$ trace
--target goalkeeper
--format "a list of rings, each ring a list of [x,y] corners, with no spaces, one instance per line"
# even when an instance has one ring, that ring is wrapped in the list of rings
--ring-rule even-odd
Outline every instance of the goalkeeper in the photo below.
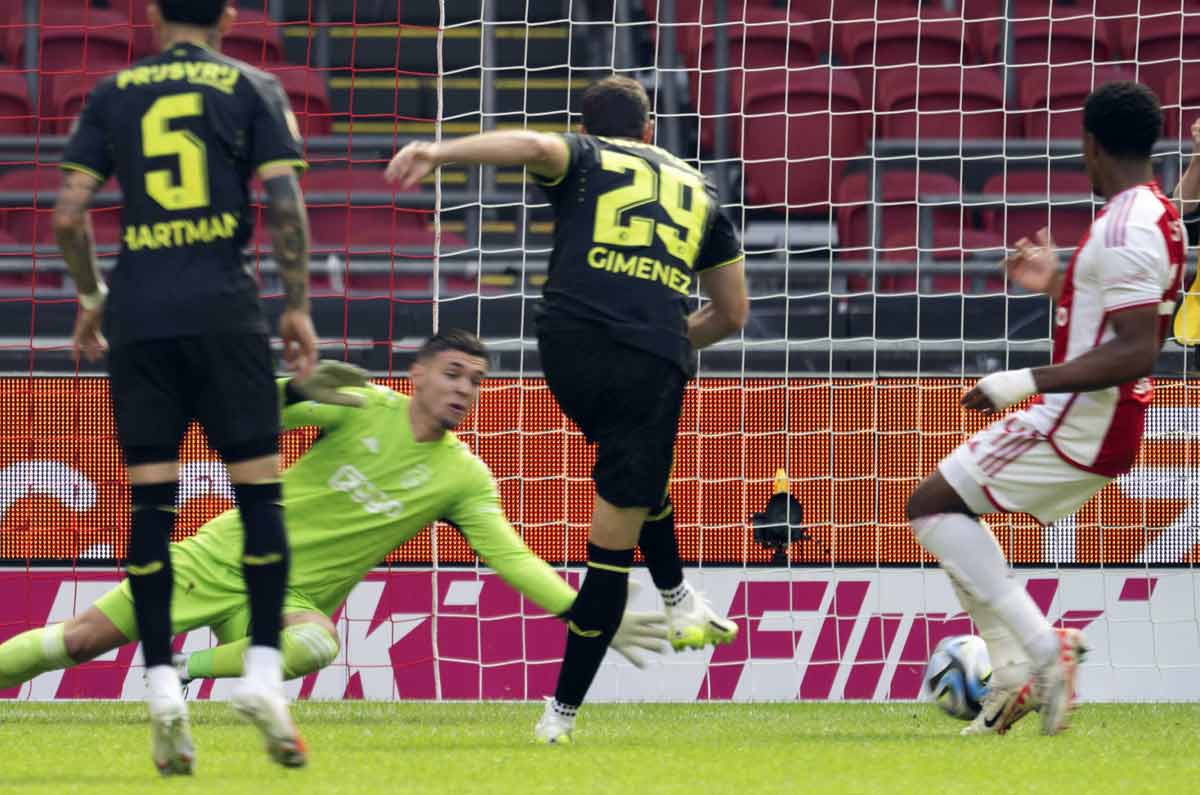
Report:
[[[339,651],[339,639],[330,617],[366,573],[423,528],[442,518],[456,525],[479,556],[508,583],[549,613],[565,616],[576,596],[574,590],[522,542],[505,517],[489,468],[450,432],[473,406],[488,364],[486,349],[475,336],[456,330],[432,336],[420,349],[411,368],[412,398],[366,382],[361,370],[332,362],[322,362],[310,377],[279,380],[284,427],[319,426],[321,433],[312,447],[283,475],[284,506],[293,560],[286,593],[281,647],[285,678],[302,677],[332,663]],[[176,573],[171,615],[173,634],[210,626],[220,645],[175,660],[184,679],[241,676],[243,652],[248,648],[249,605],[241,572],[243,529],[237,510],[228,510],[205,524],[195,536],[171,545],[171,561]],[[130,589],[126,580],[80,614],[60,624],[21,633],[0,646],[0,688],[11,688],[42,673],[84,662],[139,638]],[[640,668],[638,649],[657,651],[667,632],[663,615],[626,612],[612,646]]]

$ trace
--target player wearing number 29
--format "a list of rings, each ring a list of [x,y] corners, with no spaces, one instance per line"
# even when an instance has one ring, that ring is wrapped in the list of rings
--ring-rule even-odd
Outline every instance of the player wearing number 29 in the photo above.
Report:
[[[178,446],[190,420],[198,420],[227,465],[246,532],[242,566],[250,603],[252,642],[246,653],[246,675],[233,698],[234,707],[260,727],[273,758],[289,767],[305,764],[306,752],[284,700],[279,640],[289,556],[282,512],[277,443],[279,416],[267,328],[254,277],[241,258],[253,227],[248,184],[253,173],[260,175],[268,197],[268,221],[286,295],[280,330],[288,363],[305,373],[316,364],[316,346],[307,297],[308,229],[295,171],[304,166],[298,132],[281,87],[273,77],[214,51],[236,15],[228,0],[156,0],[147,9],[163,51],[100,82],[88,98],[63,156],[64,177],[55,212],[56,237],[81,296],[74,338],[77,351],[93,361],[107,351],[116,428],[132,487],[132,516],[127,568],[146,665],[155,762],[163,774],[191,773],[195,753],[170,649],[172,574],[168,545],[175,514]],[[97,271],[86,211],[94,191],[114,173],[123,193],[121,250],[112,277],[111,297]]]
[[[1139,449],[1145,412],[1154,392],[1150,379],[1179,293],[1187,242],[1175,203],[1163,195],[1155,183],[1149,154],[1163,127],[1158,99],[1142,84],[1117,81],[1094,90],[1084,105],[1083,155],[1094,192],[1108,200],[1063,270],[1045,229],[1035,243],[1022,239],[1004,263],[1011,280],[1028,290],[1047,293],[1055,303],[1052,365],[990,374],[961,399],[966,408],[991,415],[1039,393],[1032,406],[999,419],[952,452],[910,497],[907,510],[918,541],[938,558],[987,644],[994,671],[981,712],[963,734],[1002,733],[1033,708],[1040,710],[1043,733],[1054,734],[1066,727],[1073,707],[1077,667],[1086,647],[1078,629],[1055,630],[1009,571],[995,536],[975,517],[991,512],[1024,512],[1047,524],[1072,514],[1107,483],[1131,468]]]
[[[597,490],[589,535],[587,574],[569,617],[566,650],[556,690],[534,732],[544,742],[570,742],[575,717],[621,619],[635,544],[639,545],[666,606],[670,639],[676,650],[732,641],[738,627],[714,612],[683,578],[667,490],[685,383],[694,370],[694,351],[739,330],[746,323],[747,299],[740,242],[731,222],[721,213],[715,188],[702,174],[653,144],[648,97],[638,82],[613,76],[588,87],[582,98],[582,126],[578,134],[552,135],[526,131],[487,133],[443,143],[410,143],[388,165],[387,176],[406,187],[446,162],[525,166],[548,194],[556,219],[555,241],[537,332],[543,373],[561,409],[598,448],[592,475]],[[697,279],[712,301],[688,316],[687,309]]]

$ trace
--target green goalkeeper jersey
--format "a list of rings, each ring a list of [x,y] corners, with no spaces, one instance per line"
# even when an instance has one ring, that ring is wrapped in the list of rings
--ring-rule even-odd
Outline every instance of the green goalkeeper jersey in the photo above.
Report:
[[[361,409],[302,401],[283,408],[284,427],[318,426],[322,431],[313,445],[283,476],[284,511],[291,554],[289,588],[306,596],[329,615],[368,571],[399,546],[438,519],[454,523],[483,561],[506,581],[551,614],[563,614],[572,604],[576,592],[521,541],[504,514],[493,478],[487,466],[449,431],[436,441],[420,443],[413,439],[409,416],[409,398],[383,386],[351,390],[367,398]],[[239,579],[244,532],[237,510],[229,510],[211,520],[183,544],[226,576],[232,571]],[[281,398],[286,381],[280,381]]]

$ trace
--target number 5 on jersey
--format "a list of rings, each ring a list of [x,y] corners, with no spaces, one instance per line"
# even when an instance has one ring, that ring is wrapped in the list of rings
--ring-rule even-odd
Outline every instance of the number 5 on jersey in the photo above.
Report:
[[[143,153],[146,158],[170,156],[178,157],[179,184],[174,184],[171,170],[166,168],[146,171],[145,184],[147,194],[165,209],[174,211],[200,208],[210,205],[205,144],[188,130],[171,130],[170,123],[176,119],[203,115],[203,97],[199,91],[160,97],[154,102],[142,118]]]
[[[600,159],[602,168],[607,171],[633,174],[633,183],[606,192],[597,199],[593,239],[598,243],[626,247],[645,247],[651,245],[655,232],[669,253],[690,269],[696,259],[705,229],[710,203],[703,181],[698,175],[665,163],[660,165],[658,171],[647,161],[633,155],[611,150],[602,150]],[[670,219],[670,225],[645,216],[631,215],[622,224],[621,216],[625,211],[658,201]],[[685,188],[690,194],[690,207],[685,207]]]

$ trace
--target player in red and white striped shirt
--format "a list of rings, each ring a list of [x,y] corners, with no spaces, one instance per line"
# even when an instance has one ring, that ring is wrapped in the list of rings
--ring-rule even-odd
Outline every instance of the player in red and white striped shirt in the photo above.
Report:
[[[1176,206],[1154,183],[1150,153],[1162,130],[1162,113],[1154,93],[1138,83],[1116,82],[1094,90],[1084,105],[1083,154],[1094,191],[1108,200],[1064,270],[1045,229],[1037,234],[1037,244],[1023,238],[1004,264],[1011,280],[1025,289],[1048,294],[1055,303],[1052,365],[989,374],[962,398],[962,406],[991,416],[1036,394],[1034,405],[1001,418],[953,451],[910,497],[907,514],[919,542],[938,558],[988,646],[994,670],[982,712],[963,734],[1002,733],[1030,710],[1040,709],[1044,734],[1064,730],[1073,706],[1076,669],[1086,647],[1078,630],[1056,631],[1011,574],[996,539],[977,516],[995,512],[1024,512],[1047,524],[1072,514],[1111,479],[1131,469],[1142,438],[1144,413],[1154,391],[1149,377],[1163,343],[1179,291],[1187,242]]]

